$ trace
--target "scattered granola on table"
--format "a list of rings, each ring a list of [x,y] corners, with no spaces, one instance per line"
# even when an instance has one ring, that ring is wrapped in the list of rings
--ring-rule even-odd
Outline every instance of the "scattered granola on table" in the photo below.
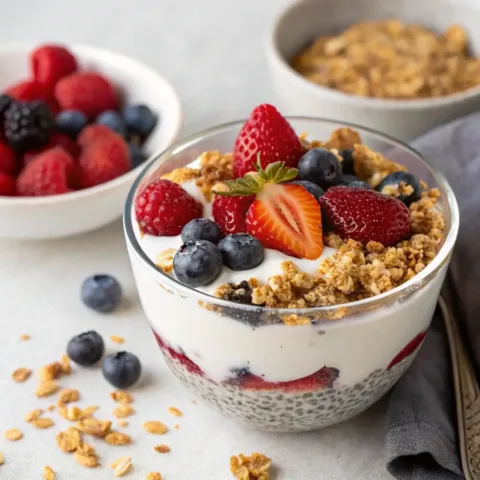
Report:
[[[272,460],[261,453],[252,453],[251,456],[246,456],[242,454],[230,457],[230,471],[237,480],[270,480],[270,471]]]
[[[292,62],[293,68],[309,80],[320,85],[358,96],[392,99],[412,99],[444,96],[463,91],[480,84],[480,59],[471,55],[468,50],[468,40],[466,31],[460,25],[452,25],[442,33],[436,33],[421,25],[405,23],[397,18],[383,21],[367,21],[355,24],[337,35],[320,37],[310,46],[295,57]]]

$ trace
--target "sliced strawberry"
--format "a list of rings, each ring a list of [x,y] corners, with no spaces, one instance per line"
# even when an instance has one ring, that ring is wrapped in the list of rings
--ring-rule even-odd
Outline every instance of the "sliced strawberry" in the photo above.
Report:
[[[390,369],[394,366],[399,363],[404,359],[414,353],[421,344],[426,336],[428,330],[421,332],[414,337],[397,355],[393,358],[387,368]]]
[[[322,254],[323,248],[321,213],[319,205],[315,198],[302,186],[293,184],[275,185],[265,185],[263,190],[249,209],[247,215],[247,232],[261,241],[265,248],[271,248],[296,257],[310,259],[317,259]]]
[[[249,373],[248,373],[229,383],[238,384],[242,389],[259,390],[280,390],[294,392],[317,390],[323,388],[328,388],[332,387],[334,382],[339,376],[339,369],[324,366],[323,368],[308,376],[296,380],[284,382],[268,382],[257,376]]]
[[[305,152],[297,135],[286,119],[272,105],[264,104],[256,107],[242,128],[235,142],[233,154],[234,170],[235,177],[242,177],[247,173],[255,170],[255,165],[258,157],[263,168],[272,163],[281,161],[288,167],[296,167],[301,156]]]
[[[255,195],[244,196],[228,197],[215,195],[212,205],[212,214],[215,221],[219,227],[222,234],[226,236],[230,234],[247,232],[246,215],[249,208],[255,199]]]

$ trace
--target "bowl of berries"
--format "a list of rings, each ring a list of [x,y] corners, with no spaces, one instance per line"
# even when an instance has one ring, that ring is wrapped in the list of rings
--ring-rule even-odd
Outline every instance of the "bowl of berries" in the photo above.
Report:
[[[37,239],[64,237],[97,229],[120,217],[127,192],[148,157],[168,147],[178,136],[182,124],[181,104],[175,91],[163,77],[147,66],[121,54],[87,46],[45,45],[8,45],[0,47],[1,72],[0,77],[0,238]]]
[[[429,327],[459,228],[458,206],[450,186],[416,151],[399,141],[369,129],[330,120],[307,117],[283,117],[272,105],[256,106],[248,120],[217,126],[167,149],[137,178],[127,198],[124,225],[130,259],[141,303],[167,364],[182,383],[226,414],[254,427],[279,432],[294,432],[324,427],[356,416],[385,394],[408,368],[422,344]]]

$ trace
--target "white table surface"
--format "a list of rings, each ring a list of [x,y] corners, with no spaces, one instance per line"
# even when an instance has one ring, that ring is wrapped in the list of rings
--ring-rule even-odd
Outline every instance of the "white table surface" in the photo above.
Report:
[[[384,469],[385,401],[352,421],[314,433],[294,435],[275,435],[256,432],[238,425],[205,406],[192,403],[193,397],[179,385],[164,365],[139,304],[125,249],[121,226],[118,222],[98,232],[65,240],[35,243],[0,242],[0,451],[5,455],[5,464],[0,467],[0,480],[41,480],[43,466],[50,465],[57,472],[57,480],[104,479],[114,478],[108,464],[119,456],[131,455],[135,468],[127,478],[142,480],[149,471],[160,471],[166,480],[230,480],[228,461],[231,454],[260,451],[272,456],[277,467],[275,480],[375,480],[391,478]],[[44,40],[95,44],[134,56],[160,70],[178,89],[185,106],[185,134],[214,124],[245,116],[255,104],[273,100],[262,53],[263,35],[272,16],[288,0],[82,0],[77,2],[61,0],[1,2],[0,42]],[[50,406],[52,399],[37,399],[34,394],[36,381],[33,377],[23,384],[13,383],[9,373],[22,366],[34,369],[58,359],[72,335],[94,328],[106,337],[117,334],[126,338],[125,348],[139,355],[144,368],[143,381],[134,389],[136,413],[125,430],[134,438],[134,445],[127,447],[113,447],[95,441],[103,466],[95,471],[76,465],[72,457],[57,449],[54,434],[67,423],[55,413],[49,414],[57,423],[50,430],[37,430],[23,422],[24,415],[33,408]],[[79,285],[88,274],[106,272],[116,276],[124,286],[126,301],[120,313],[109,316],[100,316],[84,308],[79,299]],[[113,389],[103,380],[100,370],[76,369],[71,376],[61,380],[62,387],[78,388],[82,394],[81,406],[100,405],[98,418],[112,418],[113,403],[107,394]],[[142,422],[159,418],[172,427],[177,423],[182,427],[162,437],[153,437],[142,432]],[[18,442],[5,442],[2,431],[14,427],[22,429],[25,436]],[[154,453],[152,446],[158,443],[168,443],[173,450],[167,456]],[[177,405],[186,415],[179,419],[169,416],[166,408]],[[30,342],[20,342],[17,338],[24,333],[32,335]],[[107,341],[107,349],[114,350],[119,347]]]

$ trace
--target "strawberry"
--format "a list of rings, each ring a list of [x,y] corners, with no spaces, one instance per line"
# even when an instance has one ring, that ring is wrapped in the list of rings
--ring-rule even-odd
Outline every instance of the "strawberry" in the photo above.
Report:
[[[19,194],[23,196],[42,196],[66,193],[72,191],[72,187],[75,179],[76,168],[74,160],[71,157],[63,148],[57,147],[46,151],[34,158],[21,172],[17,180],[17,189]]]
[[[82,188],[88,188],[112,180],[129,171],[130,167],[130,155],[128,146],[121,136],[117,134],[112,135],[98,140],[83,148],[78,161],[80,168],[80,181]]]
[[[234,171],[235,177],[242,177],[247,173],[255,170],[254,166],[258,158],[263,168],[272,163],[279,161],[284,162],[287,167],[296,167],[300,158],[305,152],[297,135],[285,118],[272,106],[267,104],[263,104],[256,107],[252,112],[249,118],[243,126],[235,142],[233,153]]]
[[[108,127],[104,125],[97,124],[93,124],[84,128],[79,135],[77,139],[77,143],[82,147],[84,147],[96,141],[97,139],[115,135],[116,133]]]
[[[238,383],[241,388],[256,390],[280,390],[294,392],[309,391],[332,387],[339,374],[339,370],[335,368],[325,366],[309,376],[295,380],[283,382],[268,382],[257,376],[249,373],[240,376],[238,380],[231,382],[234,383]]]
[[[46,90],[41,83],[33,80],[25,80],[9,87],[5,92],[8,95],[18,101],[30,102],[36,100],[40,100],[46,103],[53,114],[58,114],[59,108],[58,104],[52,94]]]
[[[15,177],[5,174],[0,172],[0,196],[15,196],[16,194],[16,182]]]
[[[395,365],[399,363],[406,358],[416,351],[423,341],[427,334],[427,330],[422,332],[421,332],[414,337],[397,355],[393,358],[387,368],[387,369],[391,369]]]
[[[145,187],[135,201],[135,213],[140,228],[142,232],[151,234],[157,236],[170,236],[179,235],[183,227],[189,222],[194,219],[202,216],[203,206],[186,192],[181,186],[169,180],[163,179],[154,181]]]
[[[408,209],[403,203],[396,199],[372,190],[354,187],[338,186],[329,189],[319,200],[324,216],[335,233],[344,238],[350,238],[362,242],[377,241],[386,246],[394,245],[410,235],[410,214]]]
[[[55,90],[55,96],[62,109],[77,110],[82,112],[91,119],[93,119],[105,110],[117,110],[119,106],[119,99],[117,93],[111,83],[104,77],[98,73],[86,72],[81,73],[74,73],[60,79],[56,85]]]
[[[0,173],[12,176],[16,174],[17,169],[16,154],[9,146],[2,142],[0,142]]]
[[[23,154],[22,160],[24,166],[28,164],[37,156],[45,151],[57,146],[61,147],[75,159],[79,156],[80,151],[80,147],[67,135],[55,132],[51,136],[47,145],[43,147],[37,149],[29,150]]]
[[[246,218],[246,214],[250,206],[255,199],[255,195],[245,196],[240,196],[230,197],[215,195],[212,204],[212,214],[215,221],[219,227],[222,235],[226,236],[230,234],[247,232]]]
[[[56,45],[42,45],[33,51],[30,56],[30,66],[32,73],[34,79],[48,91],[53,92],[56,83],[63,77],[76,71],[77,69],[77,62],[74,56],[66,48]]]
[[[286,167],[283,161],[269,164],[264,171],[257,162],[255,166],[257,174],[248,174],[241,179],[225,181],[227,191],[213,192],[220,196],[235,197],[250,195],[256,195],[255,199],[248,209],[246,217],[246,224],[247,232],[258,239],[264,247],[274,249],[299,258],[315,259],[321,256],[323,248],[321,212],[320,205],[313,195],[300,185],[283,183],[296,177],[298,173],[298,169]]]

